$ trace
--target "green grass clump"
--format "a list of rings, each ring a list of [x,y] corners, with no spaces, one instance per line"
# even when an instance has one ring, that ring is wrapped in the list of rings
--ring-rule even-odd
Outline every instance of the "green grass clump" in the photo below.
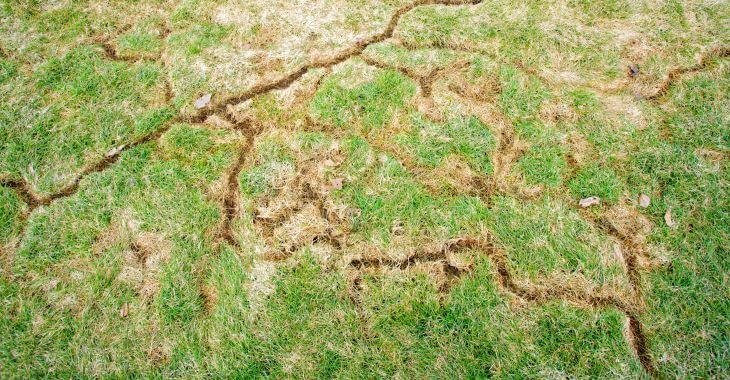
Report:
[[[614,171],[608,165],[598,165],[596,164],[580,169],[568,184],[568,186],[577,199],[581,199],[593,196],[597,196],[606,201],[612,203],[618,202],[623,190],[623,183]]]
[[[159,95],[154,94],[156,85],[160,82],[160,69],[157,64],[147,63],[129,67],[124,63],[104,61],[100,53],[91,48],[78,48],[59,58],[53,58],[41,65],[33,80],[16,87],[15,91],[32,91],[33,96],[29,97],[27,102],[19,102],[15,98],[1,105],[3,123],[14,128],[4,128],[0,135],[6,147],[2,153],[2,170],[17,175],[27,173],[39,190],[49,192],[62,186],[67,179],[61,176],[77,172],[83,167],[99,160],[106,152],[130,141],[133,137],[150,132],[146,128],[155,128],[171,116],[169,109],[160,109],[152,106]],[[34,173],[42,173],[42,177],[36,179]],[[98,131],[88,126],[99,126]]]
[[[18,65],[14,62],[9,60],[0,60],[0,84],[2,84],[8,80],[13,78],[17,73],[17,69]]]
[[[296,167],[292,154],[288,146],[275,139],[266,139],[261,141],[256,151],[257,155],[257,164],[245,170],[241,174],[241,188],[244,193],[251,195],[260,195],[266,193],[270,194],[275,190],[276,180],[291,175],[295,172]]]
[[[492,165],[490,155],[495,146],[495,139],[490,130],[475,117],[465,117],[455,118],[444,124],[437,124],[432,122],[419,115],[412,117],[413,126],[410,132],[396,137],[396,141],[405,146],[408,152],[415,157],[417,164],[433,168],[439,165],[444,158],[452,153],[462,156],[470,166],[481,174],[488,175],[492,170]]]
[[[381,128],[389,121],[396,110],[403,108],[405,101],[415,93],[415,87],[411,80],[392,70],[385,70],[378,73],[372,82],[368,82],[351,89],[339,85],[335,79],[330,79],[325,82],[315,96],[310,107],[311,111],[316,117],[340,127],[359,121],[365,129]]]
[[[562,176],[566,169],[567,165],[563,149],[559,146],[546,144],[533,146],[519,161],[519,167],[525,178],[528,184],[545,184],[551,186],[558,186],[562,181]]]
[[[353,221],[353,232],[365,239],[387,243],[391,240],[393,226],[402,226],[404,235],[419,236],[426,232],[433,238],[442,237],[453,237],[461,231],[476,231],[479,221],[484,219],[485,207],[474,198],[466,196],[438,197],[431,194],[409,174],[399,162],[387,155],[380,155],[379,161],[367,160],[367,156],[377,154],[362,141],[357,139],[347,142],[346,147],[351,150],[344,164],[346,172],[359,173],[360,178],[345,185],[339,196],[348,203],[360,211]]]
[[[601,240],[593,237],[594,232],[590,226],[578,216],[572,208],[546,197],[530,207],[518,204],[513,198],[497,198],[494,214],[490,219],[490,226],[509,252],[509,259],[518,277],[528,276],[535,279],[540,277],[560,274],[581,273],[598,284],[618,281],[622,278],[621,263],[614,261],[608,266],[603,257],[606,253],[601,251],[608,249]]]
[[[0,242],[5,243],[11,236],[20,231],[18,227],[22,210],[22,205],[21,201],[10,189],[0,188]]]
[[[727,339],[726,318],[727,302],[726,275],[728,266],[726,242],[730,239],[728,191],[727,183],[730,173],[726,164],[713,161],[713,155],[701,155],[702,150],[724,149],[723,136],[727,130],[727,122],[719,120],[719,115],[726,113],[727,92],[720,90],[728,85],[727,75],[718,78],[708,73],[679,83],[670,97],[672,108],[666,115],[666,127],[671,133],[668,139],[648,133],[635,142],[641,146],[631,157],[631,180],[638,185],[648,185],[661,192],[662,197],[653,202],[647,213],[656,224],[652,236],[652,240],[670,249],[669,264],[647,276],[651,285],[646,322],[654,331],[649,335],[652,350],[662,352],[665,371],[669,376],[681,377],[688,376],[711,377],[726,371],[728,362],[725,350]],[[669,208],[679,224],[675,230],[664,225],[663,215]],[[711,84],[708,77],[715,77]]]
[[[161,51],[162,43],[157,36],[150,33],[142,32],[136,33],[128,33],[117,38],[117,46],[118,54],[130,56],[137,55],[143,55],[148,56],[157,54]]]

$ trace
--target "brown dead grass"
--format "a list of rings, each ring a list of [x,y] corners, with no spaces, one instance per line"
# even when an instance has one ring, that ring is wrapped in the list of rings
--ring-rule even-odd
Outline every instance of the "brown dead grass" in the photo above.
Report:
[[[275,228],[273,232],[273,238],[277,246],[286,252],[290,252],[297,247],[299,247],[313,243],[317,237],[325,235],[331,227],[327,220],[323,218],[318,207],[310,203],[290,216],[288,220],[281,225]]]
[[[447,292],[451,285],[462,276],[469,273],[478,255],[488,258],[494,266],[498,282],[503,290],[530,304],[550,302],[556,300],[562,300],[583,308],[599,308],[612,307],[629,314],[635,313],[640,307],[633,298],[626,299],[621,292],[608,287],[597,287],[580,275],[554,275],[543,278],[536,282],[514,279],[510,272],[505,251],[496,245],[490,234],[485,232],[483,236],[452,239],[442,243],[403,244],[392,250],[385,252],[369,244],[362,244],[358,246],[356,254],[345,256],[345,267],[353,269],[356,273],[350,276],[350,294],[357,307],[361,281],[360,276],[364,273],[378,274],[418,267],[428,270],[430,276],[435,279],[435,287]],[[471,256],[463,256],[462,252],[473,252]]]
[[[566,136],[564,143],[563,141],[567,155],[567,160],[571,171],[574,172],[588,164],[594,159],[596,154],[592,145],[583,135],[574,132]]]
[[[267,298],[275,292],[275,286],[273,280],[276,273],[276,266],[271,262],[262,261],[260,262],[256,261],[253,265],[249,274],[251,279],[248,286],[248,293],[249,308],[251,312],[250,317],[254,318],[263,310]]]
[[[159,275],[164,264],[170,257],[171,245],[163,236],[147,232],[141,232],[134,240],[129,249],[125,253],[124,264],[118,276],[118,279],[135,287],[138,295],[144,300],[149,301],[159,292]]]
[[[346,222],[352,214],[352,210],[345,205],[335,202],[331,196],[335,180],[328,175],[328,169],[342,162],[339,144],[334,144],[325,154],[312,157],[299,157],[297,174],[290,178],[272,195],[268,195],[259,200],[255,212],[254,225],[267,242],[270,250],[267,256],[272,259],[279,260],[287,258],[304,246],[310,246],[315,243],[326,244],[339,248],[346,244],[349,228]]]
[[[634,245],[645,245],[647,237],[651,232],[653,226],[651,222],[642,214],[637,211],[632,207],[620,204],[612,207],[604,214],[607,222],[620,238],[630,242]]]
[[[660,84],[651,92],[641,91],[646,99],[657,101],[664,97],[677,80],[686,75],[690,75],[706,69],[716,60],[726,58],[730,56],[730,46],[722,46],[711,47],[698,55],[696,64],[688,67],[677,67],[669,71]]]
[[[460,156],[451,154],[444,158],[438,167],[429,173],[427,177],[423,180],[427,187],[434,189],[443,189],[455,193],[465,193],[472,194],[477,192],[476,181],[478,175],[474,173],[468,164]]]

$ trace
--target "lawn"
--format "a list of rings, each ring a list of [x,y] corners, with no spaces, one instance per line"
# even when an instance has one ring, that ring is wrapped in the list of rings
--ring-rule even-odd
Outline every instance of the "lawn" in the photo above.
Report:
[[[730,372],[730,3],[710,0],[559,0],[550,2],[487,0],[150,0],[0,0],[0,378],[652,378],[723,378]]]

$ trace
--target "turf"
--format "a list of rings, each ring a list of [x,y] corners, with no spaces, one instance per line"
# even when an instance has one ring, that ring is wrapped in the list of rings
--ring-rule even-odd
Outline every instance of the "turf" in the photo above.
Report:
[[[196,0],[174,1],[0,1],[0,377],[203,378],[212,377],[337,378],[723,378],[730,372],[730,298],[728,248],[730,240],[730,32],[730,5],[715,1],[558,1],[364,0],[268,1]],[[580,205],[589,196],[601,198],[594,206]]]

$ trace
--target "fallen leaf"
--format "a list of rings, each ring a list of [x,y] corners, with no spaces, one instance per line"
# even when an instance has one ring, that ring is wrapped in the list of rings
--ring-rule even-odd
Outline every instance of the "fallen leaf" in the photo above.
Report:
[[[639,199],[639,204],[642,208],[646,208],[649,207],[650,203],[651,202],[650,197],[645,194],[640,194]]]
[[[128,303],[124,303],[121,308],[120,311],[120,316],[123,318],[127,317],[129,312],[129,305]]]
[[[201,109],[207,106],[210,102],[212,97],[212,93],[208,93],[199,98],[195,101],[194,105],[196,109]]]
[[[110,158],[114,157],[118,155],[125,149],[126,145],[121,145],[108,151],[105,155],[106,158]]]
[[[615,257],[618,262],[623,263],[625,262],[625,260],[623,252],[620,245],[618,244],[614,244],[613,247]]]
[[[677,225],[677,223],[672,219],[671,208],[670,206],[666,212],[664,216],[664,219],[667,226],[671,228],[675,228]]]
[[[600,203],[600,198],[595,196],[590,197],[586,198],[580,200],[579,204],[582,208],[586,208],[592,206],[601,204]]]

